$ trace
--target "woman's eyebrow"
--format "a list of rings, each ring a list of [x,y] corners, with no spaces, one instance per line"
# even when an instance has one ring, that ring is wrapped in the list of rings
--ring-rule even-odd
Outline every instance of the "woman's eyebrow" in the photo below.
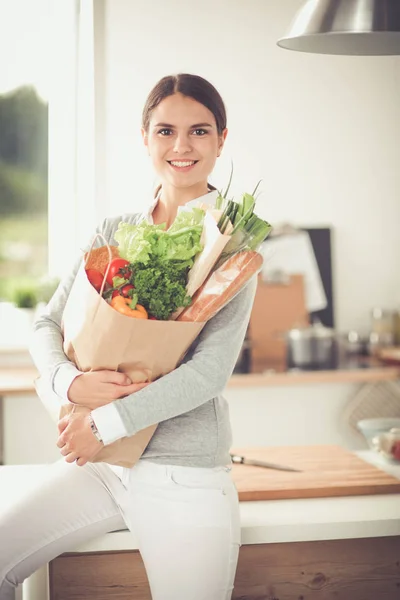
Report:
[[[205,123],[198,123],[191,126],[191,128],[209,127],[212,127],[212,124],[204,122]]]
[[[190,129],[194,128],[207,127],[212,127],[212,124],[204,122],[205,123],[200,123],[194,124],[189,127]],[[159,127],[172,128],[174,127],[174,125],[166,123],[161,123],[163,122],[155,124],[155,127]]]

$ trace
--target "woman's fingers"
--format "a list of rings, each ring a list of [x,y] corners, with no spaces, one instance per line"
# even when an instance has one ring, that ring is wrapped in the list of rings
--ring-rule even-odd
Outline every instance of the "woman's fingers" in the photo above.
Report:
[[[114,371],[102,370],[104,371],[96,371],[86,372],[76,377],[73,381],[68,391],[68,398],[73,403],[85,406],[93,407],[93,398],[96,398],[99,406],[103,405],[114,400],[127,396],[144,388],[151,382],[132,383],[130,379],[126,374]]]
[[[97,372],[97,373],[101,382],[114,384],[121,385],[130,385],[132,382],[127,374],[116,371],[112,371],[105,370]]]
[[[69,447],[66,443],[65,445],[61,447],[60,452],[63,456],[66,456],[71,452]]]
[[[62,454],[65,458],[66,462],[72,463],[73,462],[79,458],[78,454],[76,452],[72,452],[69,448],[69,444],[65,444],[60,450],[61,456]]]
[[[69,463],[75,462],[79,457],[76,452],[71,452],[65,457],[65,461]]]
[[[121,386],[112,384],[111,383],[110,392],[111,397],[115,399],[124,397],[131,394],[141,390],[147,386],[151,382],[145,382],[141,383],[134,383],[130,385]]]
[[[69,421],[69,416],[67,415],[60,419],[57,424],[59,433],[61,435],[68,425]]]
[[[66,442],[65,435],[61,434],[58,439],[56,443],[57,447],[61,449],[61,448],[65,447]]]

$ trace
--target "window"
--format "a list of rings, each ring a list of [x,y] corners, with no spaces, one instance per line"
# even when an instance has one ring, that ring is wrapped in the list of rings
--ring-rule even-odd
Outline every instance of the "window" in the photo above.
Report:
[[[32,295],[38,281],[47,273],[48,255],[48,238],[47,233],[48,211],[48,51],[47,45],[51,0],[38,0],[34,2],[8,1],[0,0],[0,299],[20,302],[26,306],[35,301]]]
[[[93,193],[93,123],[93,85],[91,80],[93,67],[93,0],[0,0],[0,347],[26,346],[29,328],[20,328],[12,311],[16,300],[25,306],[48,300],[58,280],[72,264],[87,229],[92,229],[95,215]],[[90,200],[82,204],[82,197]]]

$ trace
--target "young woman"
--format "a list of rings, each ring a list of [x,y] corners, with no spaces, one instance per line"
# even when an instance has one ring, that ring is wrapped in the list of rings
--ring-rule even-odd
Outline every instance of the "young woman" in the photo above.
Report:
[[[35,323],[31,352],[46,394],[54,394],[62,404],[69,401],[88,407],[85,413],[73,414],[59,421],[58,445],[62,457],[49,467],[46,482],[0,517],[0,600],[12,600],[15,586],[48,561],[88,540],[110,531],[128,527],[134,534],[145,565],[153,600],[227,600],[231,598],[240,544],[239,506],[237,492],[231,477],[229,449],[232,441],[227,402],[221,395],[233,370],[245,336],[256,288],[255,277],[230,303],[208,322],[178,368],[171,373],[148,385],[133,385],[125,374],[109,371],[82,373],[67,358],[62,350],[61,319],[64,305],[80,263],[80,258],[73,271],[60,285],[45,311]],[[99,229],[110,243],[115,244],[114,234],[121,220],[136,223],[146,218],[151,222],[172,224],[179,207],[199,199],[214,203],[217,192],[207,183],[227,134],[224,103],[216,89],[207,81],[196,75],[181,74],[162,78],[149,94],[143,113],[143,140],[161,183],[147,214],[126,214],[105,220]],[[155,433],[139,461],[130,469],[90,462],[103,446],[159,422]]]

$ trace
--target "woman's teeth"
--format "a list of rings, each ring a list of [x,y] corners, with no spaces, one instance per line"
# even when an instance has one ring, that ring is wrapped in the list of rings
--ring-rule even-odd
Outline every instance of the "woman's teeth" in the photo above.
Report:
[[[188,167],[193,165],[197,161],[170,161],[170,164],[177,167]]]

